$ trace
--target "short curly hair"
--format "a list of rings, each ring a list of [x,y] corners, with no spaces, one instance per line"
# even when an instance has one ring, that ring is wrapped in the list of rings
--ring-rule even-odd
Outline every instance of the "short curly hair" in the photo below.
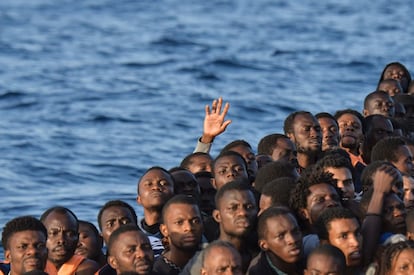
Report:
[[[405,141],[402,137],[393,136],[391,137],[387,137],[378,141],[373,147],[371,153],[371,161],[384,160],[384,161],[397,162],[398,160],[397,152],[400,147],[402,146],[406,146],[407,145]]]
[[[311,194],[309,189],[311,186],[324,183],[330,185],[337,191],[338,195],[341,194],[336,186],[337,180],[334,179],[332,173],[326,172],[320,169],[316,169],[315,167],[310,167],[304,170],[299,178],[295,187],[292,191],[290,198],[289,203],[290,208],[298,214],[301,209],[305,209],[307,206],[307,197]]]
[[[121,200],[110,200],[103,205],[99,211],[97,218],[98,225],[100,230],[102,230],[102,223],[101,219],[104,211],[109,208],[112,207],[120,207],[125,208],[129,210],[134,220],[134,224],[137,224],[138,220],[136,212],[133,207],[129,204]]]
[[[340,207],[332,207],[334,208],[329,208],[323,211],[319,217],[318,218],[315,224],[315,229],[318,236],[320,240],[328,240],[329,238],[329,234],[330,224],[333,220],[340,219],[354,219],[359,223],[357,218],[349,209]]]
[[[270,134],[264,137],[259,141],[257,150],[257,154],[269,155],[271,156],[273,152],[273,151],[277,146],[277,141],[282,138],[289,139],[286,135],[278,133],[273,133],[275,134]]]
[[[18,232],[30,230],[28,231],[38,231],[42,233],[45,237],[46,240],[47,236],[47,231],[45,227],[41,221],[31,216],[22,216],[13,219],[6,223],[6,224],[3,229],[2,234],[2,244],[5,249],[9,249],[9,240],[13,234]]]
[[[283,127],[285,135],[287,135],[293,133],[293,127],[296,116],[301,115],[309,115],[313,117],[313,114],[307,111],[295,111],[297,112],[290,113],[286,118],[284,121],[284,123]]]

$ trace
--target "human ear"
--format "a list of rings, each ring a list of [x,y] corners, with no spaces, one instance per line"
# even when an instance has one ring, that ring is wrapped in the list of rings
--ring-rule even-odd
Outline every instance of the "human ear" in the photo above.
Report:
[[[213,188],[217,190],[216,180],[213,178],[211,178],[210,183],[211,181],[211,185],[213,186]]]
[[[11,258],[10,260],[10,250],[5,250],[4,253],[4,257],[6,261],[10,262]]]
[[[310,220],[310,215],[307,209],[305,208],[301,209],[299,209],[299,214],[302,218],[306,220]]]
[[[141,198],[139,195],[136,197],[136,200],[137,204],[142,205]]]
[[[116,270],[117,268],[117,261],[114,256],[109,255],[108,258],[107,263],[108,261],[108,263],[112,268]]]
[[[262,249],[260,250],[267,251],[269,247],[268,246],[267,242],[266,241],[262,239],[263,240],[259,240],[258,245],[259,243],[259,247]]]
[[[169,235],[168,229],[167,228],[165,224],[160,224],[160,230],[161,234],[165,237],[168,237]]]
[[[220,223],[221,221],[221,216],[219,210],[215,209],[214,209],[212,213],[212,216],[217,223]]]

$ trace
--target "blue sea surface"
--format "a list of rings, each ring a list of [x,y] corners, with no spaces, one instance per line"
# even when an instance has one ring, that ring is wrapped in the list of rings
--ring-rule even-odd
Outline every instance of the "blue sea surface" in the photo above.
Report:
[[[387,63],[398,61],[414,69],[412,49],[414,42],[414,30],[412,26],[412,2],[399,0],[351,1],[211,0],[207,1],[57,0],[1,0],[0,8],[0,228],[13,217],[24,215],[40,216],[43,211],[54,205],[63,205],[73,210],[80,219],[89,220],[95,224],[98,211],[105,202],[112,199],[122,199],[134,206],[141,218],[142,210],[135,202],[137,180],[147,168],[157,165],[168,169],[178,165],[184,156],[192,152],[202,129],[205,105],[220,96],[231,104],[228,116],[233,122],[223,134],[215,140],[212,155],[216,155],[222,146],[235,139],[245,139],[255,148],[262,137],[273,132],[281,133],[284,119],[290,112],[298,110],[334,112],[339,109],[352,108],[361,111],[364,97],[375,89],[381,72]]]

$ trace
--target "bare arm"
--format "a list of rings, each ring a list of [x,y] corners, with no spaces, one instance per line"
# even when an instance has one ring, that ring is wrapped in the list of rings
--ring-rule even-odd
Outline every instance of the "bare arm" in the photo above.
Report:
[[[398,171],[394,168],[388,165],[382,165],[373,176],[374,188],[373,194],[367,209],[367,214],[362,224],[363,244],[363,253],[365,266],[372,262],[381,232],[382,216],[382,212],[384,199],[387,194],[390,193],[393,188],[393,182],[398,178]]]

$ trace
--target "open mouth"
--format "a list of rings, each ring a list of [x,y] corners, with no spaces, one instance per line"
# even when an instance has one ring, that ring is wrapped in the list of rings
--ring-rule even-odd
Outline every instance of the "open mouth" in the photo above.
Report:
[[[349,254],[349,258],[353,260],[359,260],[361,258],[361,254],[359,250],[357,251],[355,251]]]

